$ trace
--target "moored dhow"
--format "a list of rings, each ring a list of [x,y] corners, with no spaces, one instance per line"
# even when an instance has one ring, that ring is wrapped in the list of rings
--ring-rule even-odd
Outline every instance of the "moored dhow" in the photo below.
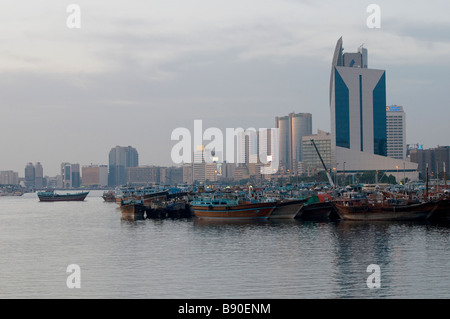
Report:
[[[42,202],[46,202],[67,201],[84,201],[84,200],[89,193],[89,191],[85,192],[73,193],[62,194],[58,194],[53,191],[47,191],[43,192],[38,192],[37,195],[40,201]]]
[[[424,220],[431,216],[432,213],[437,209],[439,202],[430,201],[418,203],[404,204],[405,203],[398,204],[386,202],[378,203],[369,202],[366,198],[355,198],[351,199],[344,199],[336,200],[333,202],[341,219],[346,220],[371,221],[399,221]]]
[[[203,219],[268,219],[276,206],[276,202],[256,202],[256,203],[249,201],[241,200],[237,198],[232,199],[228,198],[217,198],[213,197],[209,199],[195,200],[191,203],[191,209],[196,217]]]
[[[268,218],[272,219],[295,219],[303,207],[307,200],[308,199],[287,199],[285,200],[281,200],[277,202],[275,208]]]

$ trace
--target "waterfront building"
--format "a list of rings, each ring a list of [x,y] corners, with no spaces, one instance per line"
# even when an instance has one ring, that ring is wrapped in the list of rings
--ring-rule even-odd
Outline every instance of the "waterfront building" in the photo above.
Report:
[[[60,187],[69,189],[72,188],[78,188],[81,186],[81,182],[80,165],[78,164],[72,164],[67,162],[63,162],[61,165],[61,183]]]
[[[14,172],[14,171],[9,170],[7,171],[0,171],[0,185],[18,185],[19,183],[19,181],[18,172]]]
[[[278,139],[279,143],[279,162],[281,171],[293,173],[297,172],[297,164],[302,161],[303,156],[302,147],[303,146],[302,141],[303,136],[312,134],[312,115],[309,113],[291,113],[287,116],[279,117],[275,117],[275,125],[278,129],[279,137]]]
[[[438,146],[435,148],[423,149],[423,147],[412,149],[410,151],[410,158],[411,162],[417,163],[419,172],[422,180],[425,180],[426,176],[426,168],[428,164],[428,170],[429,178],[438,178],[443,179],[444,165],[448,176],[450,176],[449,172],[450,164],[450,146]]]
[[[35,188],[40,189],[41,189],[46,186],[45,183],[43,172],[43,167],[40,162],[37,162],[35,165]]]
[[[134,186],[145,186],[155,184],[160,184],[160,167],[156,166],[140,166],[136,167],[127,167],[127,177],[126,184]]]
[[[407,159],[406,148],[406,116],[402,106],[392,105],[386,107],[386,118],[387,140],[387,156],[393,158],[405,160]]]
[[[136,149],[130,146],[124,147],[120,146],[116,146],[110,150],[109,155],[109,163],[108,186],[113,187],[118,186],[126,184],[127,180],[127,168],[132,167],[139,167],[139,158],[138,153]]]
[[[82,166],[82,186],[89,187],[106,187],[108,184],[108,169],[107,165],[92,165]]]
[[[368,69],[368,58],[367,49],[360,47],[356,53],[343,53],[342,36],[337,42],[332,61],[329,92],[331,120],[331,141],[332,165],[341,173],[344,169],[344,163],[346,163],[346,173],[359,173],[371,170],[378,170],[395,176],[398,181],[405,177],[411,180],[418,179],[417,164],[401,159],[387,158],[386,84],[386,70]]]
[[[175,186],[175,185],[184,183],[183,178],[183,167],[161,167],[160,170],[160,183],[166,185],[170,185]]]
[[[324,170],[323,165],[317,152],[314,146],[310,140],[313,140],[328,170],[332,169],[332,159],[331,138],[331,134],[322,130],[318,130],[316,134],[309,135],[303,136],[302,140],[303,156],[303,163],[305,167],[302,170],[307,172],[305,173],[309,176],[319,171]]]
[[[193,184],[193,164],[191,163],[183,163],[182,169],[183,179],[183,183],[190,184],[188,185]]]
[[[26,164],[25,171],[25,178],[24,182],[26,187],[29,188],[34,188],[35,186],[35,166],[30,162]]]

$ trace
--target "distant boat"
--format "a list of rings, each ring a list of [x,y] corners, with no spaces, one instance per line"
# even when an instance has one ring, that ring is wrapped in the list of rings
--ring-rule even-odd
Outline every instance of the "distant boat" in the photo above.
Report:
[[[47,191],[43,192],[38,192],[37,195],[38,196],[40,201],[43,202],[67,201],[84,201],[84,200],[89,193],[89,191],[85,192],[73,193],[62,194],[58,194],[52,191]]]
[[[116,195],[115,191],[109,190],[111,191],[105,191],[102,196],[105,202],[116,202]]]

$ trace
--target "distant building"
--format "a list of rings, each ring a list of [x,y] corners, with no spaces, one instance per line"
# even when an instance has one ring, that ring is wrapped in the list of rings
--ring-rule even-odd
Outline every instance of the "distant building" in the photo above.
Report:
[[[297,163],[302,161],[303,156],[302,145],[302,138],[303,136],[312,134],[312,115],[309,113],[291,113],[287,116],[275,118],[275,125],[279,130],[279,153],[280,169],[285,172],[295,172],[297,169]]]
[[[189,184],[193,184],[193,164],[191,163],[184,163],[182,167],[183,181],[183,183]]]
[[[166,185],[170,185],[175,186],[175,185],[184,183],[183,180],[183,167],[161,167],[160,170],[160,183]]]
[[[386,114],[387,146],[387,156],[393,158],[404,160],[408,159],[407,158],[406,131],[406,118],[405,113],[402,106],[393,105],[386,107]]]
[[[313,140],[327,168],[328,169],[332,168],[331,136],[331,134],[321,130],[318,130],[317,134],[303,136],[302,142],[303,144],[303,161],[302,163],[306,166],[302,169],[304,170],[308,176],[315,173],[314,172],[323,170],[323,165],[317,152],[314,146],[310,140]]]
[[[10,171],[0,171],[0,185],[18,185],[19,183],[19,181],[18,172]]]
[[[419,148],[410,150],[410,158],[411,162],[418,163],[418,168],[420,175],[423,180],[426,178],[426,168],[428,164],[428,173],[430,178],[443,178],[444,166],[448,176],[449,176],[450,158],[450,146],[439,146],[435,148],[427,149]]]
[[[35,188],[40,189],[41,189],[46,186],[45,183],[43,172],[43,168],[40,162],[37,162],[35,165]]]
[[[90,165],[86,166],[82,166],[82,186],[89,187],[106,187],[108,184],[108,169],[107,165]]]
[[[113,187],[123,185],[127,183],[127,168],[132,167],[139,167],[139,158],[138,153],[136,149],[130,146],[124,147],[120,146],[116,146],[110,150],[109,155],[109,165],[108,186]]]
[[[137,167],[127,167],[127,178],[126,182],[128,185],[139,186],[145,186],[155,184],[160,184],[160,167],[156,166],[139,166]]]
[[[79,188],[81,185],[80,164],[72,164],[67,162],[63,162],[61,165],[61,171],[62,181],[61,179],[62,184],[61,187],[64,188],[70,189],[71,188]]]
[[[34,165],[30,162],[26,165],[25,170],[25,180],[24,180],[26,188],[34,188],[35,186],[35,169]]]

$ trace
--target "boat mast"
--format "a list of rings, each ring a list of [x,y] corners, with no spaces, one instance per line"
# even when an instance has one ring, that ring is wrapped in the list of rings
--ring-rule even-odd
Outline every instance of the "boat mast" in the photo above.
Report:
[[[426,165],[426,182],[425,189],[426,187],[425,192],[425,197],[428,201],[428,162]]]

